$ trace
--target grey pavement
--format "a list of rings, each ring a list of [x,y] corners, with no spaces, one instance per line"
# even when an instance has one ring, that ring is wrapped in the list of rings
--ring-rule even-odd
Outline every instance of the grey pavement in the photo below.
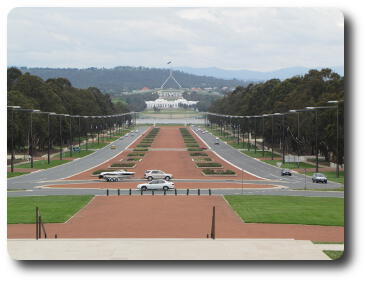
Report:
[[[218,155],[231,163],[240,169],[244,170],[259,177],[265,178],[272,181],[275,184],[280,184],[291,189],[301,189],[306,187],[306,189],[332,189],[341,188],[345,185],[330,181],[326,184],[316,183],[312,183],[312,179],[310,176],[306,176],[293,171],[292,176],[281,176],[281,169],[246,155],[221,140],[219,145],[215,145],[216,136],[210,133],[204,133],[194,130],[195,134],[203,140],[207,145],[211,149]],[[197,127],[193,127],[193,129],[197,129]]]
[[[8,252],[11,257],[16,260],[330,260],[328,256],[326,255],[310,241],[287,239],[171,239],[51,239],[43,240],[19,239],[8,240]]]
[[[68,177],[72,175],[76,174],[97,166],[102,163],[118,154],[144,133],[148,127],[140,127],[136,133],[125,136],[117,140],[105,147],[96,151],[89,155],[49,169],[36,171],[29,174],[19,176],[8,179],[7,184],[8,189],[16,189],[20,188],[25,189],[34,189],[35,187],[40,185],[40,182],[45,182],[52,181]],[[111,149],[110,145],[115,145],[117,149]]]
[[[101,180],[78,180],[68,181],[62,179],[89,169],[94,167],[120,153],[139,137],[148,128],[143,126],[138,129],[138,133],[122,138],[86,157],[46,170],[42,170],[25,175],[8,179],[8,196],[27,196],[58,195],[83,195],[87,194],[100,195],[107,195],[107,189],[88,188],[63,188],[46,188],[49,184],[92,183],[101,182]],[[342,187],[342,185],[337,183],[321,184],[313,184],[310,177],[307,177],[306,188],[309,190],[292,190],[295,189],[302,189],[305,185],[305,177],[300,174],[294,174],[293,176],[284,178],[280,177],[280,169],[257,160],[241,153],[232,147],[222,142],[218,145],[213,146],[215,138],[212,134],[197,134],[221,157],[238,167],[266,179],[262,180],[245,180],[243,184],[276,184],[278,187],[274,189],[245,188],[213,189],[211,191],[213,195],[243,194],[246,195],[279,195],[321,197],[344,197],[344,192],[316,191],[312,191],[312,189],[319,188],[332,189]],[[174,182],[202,182],[209,183],[228,182],[236,184],[243,183],[239,180],[233,180],[229,178],[220,180],[196,179],[175,179]],[[177,190],[177,194],[186,194],[187,190]],[[190,189],[189,194],[197,194],[198,190]],[[201,189],[201,194],[208,194],[208,189]],[[143,179],[130,179],[126,181],[146,181]],[[117,190],[109,190],[109,194],[117,194]],[[135,195],[141,193],[133,189],[131,193]],[[121,189],[121,194],[127,194],[128,190]],[[112,144],[117,146],[115,150],[109,149]],[[164,194],[159,191],[154,194]],[[146,192],[143,194],[151,194],[151,192]],[[170,192],[166,194],[174,194],[174,192]]]

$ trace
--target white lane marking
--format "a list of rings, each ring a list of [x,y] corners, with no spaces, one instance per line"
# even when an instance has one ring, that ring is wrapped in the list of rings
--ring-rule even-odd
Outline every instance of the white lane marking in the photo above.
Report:
[[[244,172],[248,174],[263,180],[269,180],[269,179],[261,177],[248,171],[237,166],[224,158],[214,151],[195,131],[193,131],[198,138],[210,149],[211,149],[213,153],[219,157],[221,159],[231,165],[239,170]]]
[[[95,166],[82,171],[71,175],[63,178],[58,179],[60,180],[64,180],[85,172],[92,169],[97,167],[109,161],[122,153],[128,149],[129,147],[130,146],[144,134],[147,130],[151,128],[152,127],[148,127],[146,130],[139,135],[129,144],[128,144],[126,148],[110,158]],[[111,145],[110,143],[109,145]]]

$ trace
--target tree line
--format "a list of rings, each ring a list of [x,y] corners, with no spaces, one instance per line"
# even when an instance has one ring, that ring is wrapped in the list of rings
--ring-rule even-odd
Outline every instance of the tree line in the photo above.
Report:
[[[316,119],[315,111],[292,113],[288,110],[297,109],[303,109],[308,106],[335,106],[335,104],[328,104],[327,101],[344,101],[344,78],[328,69],[321,70],[311,70],[303,76],[297,76],[284,80],[273,79],[262,83],[252,84],[245,87],[238,87],[231,93],[213,103],[209,108],[209,112],[231,115],[247,116],[277,113],[289,113],[284,116],[285,142],[286,150],[290,153],[315,154],[316,146],[316,133],[319,152],[329,161],[336,161],[337,152],[336,141],[336,109],[318,109]],[[339,164],[344,163],[344,102],[339,102]],[[257,135],[262,135],[262,117],[251,119],[238,119],[242,130],[254,134],[256,129]],[[275,144],[280,149],[283,132],[283,116],[273,116],[275,126],[274,135]],[[264,140],[267,145],[271,144],[272,138],[272,120],[269,116],[264,118]],[[210,117],[213,122],[217,122],[222,118]],[[298,125],[298,114],[299,116],[299,128]],[[237,121],[233,120],[233,125]]]
[[[142,67],[119,66],[114,68],[88,68],[84,69],[70,68],[33,68],[21,67],[22,72],[27,72],[40,77],[46,80],[50,78],[61,77],[66,78],[76,87],[81,88],[96,87],[105,93],[114,94],[119,94],[123,91],[128,91],[140,89],[144,87],[153,88],[159,88],[162,84],[169,74],[169,69],[152,68]],[[245,82],[234,79],[230,80],[222,79],[206,76],[199,76],[186,73],[179,71],[174,71],[174,76],[184,88],[201,87],[234,87]],[[171,79],[165,87],[178,87]]]
[[[27,73],[22,73],[18,68],[8,68],[7,73],[7,104],[10,106],[19,106],[24,109],[37,109],[44,112],[54,112],[59,114],[63,114],[87,116],[98,116],[130,112],[126,105],[120,102],[113,104],[109,96],[102,93],[99,89],[92,87],[85,89],[81,89],[73,87],[69,80],[64,78],[53,78],[45,81],[41,78]],[[13,124],[10,116],[12,111],[8,110],[8,149],[11,145],[11,130],[13,130],[14,142],[17,151],[28,147],[31,141],[35,149],[44,150],[48,143],[47,115],[32,113],[32,137],[30,137],[30,112],[14,111],[13,117],[14,121]],[[59,142],[59,129],[58,118],[51,116],[51,146]],[[64,137],[69,137],[70,122],[75,132],[76,122],[71,119],[63,119],[61,132]],[[81,119],[81,134],[84,135],[92,123],[87,123],[85,119]],[[68,140],[65,138],[63,143],[67,144]]]

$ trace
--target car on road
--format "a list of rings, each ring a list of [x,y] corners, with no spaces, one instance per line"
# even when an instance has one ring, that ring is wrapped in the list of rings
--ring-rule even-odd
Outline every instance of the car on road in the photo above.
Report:
[[[217,137],[216,136],[214,144],[217,145],[219,145],[219,138]]]
[[[168,181],[169,180],[173,178],[173,175],[171,174],[165,173],[164,171],[160,170],[146,170],[144,176],[144,178],[149,180],[150,181],[154,179],[164,179]]]
[[[281,174],[281,176],[287,176],[285,175],[289,176],[292,176],[292,174],[290,170],[288,169],[282,169]]]
[[[314,173],[312,177],[313,184],[314,183],[327,183],[327,178],[324,174],[320,173]]]
[[[117,148],[116,145],[111,145],[110,148],[112,149],[116,149]]]
[[[162,190],[167,191],[165,190],[175,189],[175,187],[174,183],[169,181],[163,180],[153,180],[149,182],[137,185],[137,190]]]
[[[119,170],[115,171],[108,171],[99,173],[99,179],[103,179],[107,181],[108,182],[116,182],[121,180],[122,179],[126,179],[132,177],[135,173],[136,172],[131,172],[124,170]]]

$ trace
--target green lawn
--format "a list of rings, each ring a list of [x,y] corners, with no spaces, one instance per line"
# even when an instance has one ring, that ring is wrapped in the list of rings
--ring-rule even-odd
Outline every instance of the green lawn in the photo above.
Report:
[[[255,151],[251,150],[252,151],[240,151],[243,153],[251,157],[255,158],[259,158],[263,157],[270,158],[272,157],[272,155],[271,151],[264,151],[264,157],[262,151],[263,150],[257,150],[256,154]],[[276,157],[280,157],[280,155],[276,154],[275,152],[273,156],[276,158]]]
[[[322,251],[327,255],[328,255],[330,259],[335,260],[336,260],[342,257],[344,253],[344,251],[339,251],[327,250]]]
[[[344,183],[344,171],[339,171],[339,178],[336,177],[336,172],[334,171],[330,172],[319,172],[322,173],[327,177],[329,181],[333,181],[336,182],[345,184]],[[306,174],[310,176],[312,176],[313,172],[307,172]]]
[[[28,172],[7,172],[7,178],[10,178],[23,175],[26,174],[30,173]]]
[[[34,167],[32,168],[39,169],[45,169],[54,167],[65,163],[70,162],[70,160],[51,160],[50,164],[49,165],[47,160],[37,160],[39,161],[34,161]],[[15,166],[15,168],[31,168],[31,164],[29,163],[23,163],[25,164],[20,164]]]
[[[279,168],[286,168],[293,169],[298,168],[298,163],[296,162],[286,162]],[[311,168],[315,168],[315,166],[307,163],[301,162],[299,164],[299,168],[307,168],[305,169]],[[282,162],[281,160],[264,160],[262,161],[272,165],[277,166],[277,163]]]
[[[267,223],[300,224],[335,226],[344,226],[344,198],[313,197],[279,196],[247,196],[225,196],[226,199],[232,207],[246,223]]]
[[[93,195],[84,195],[82,196],[48,196],[14,197],[8,197],[7,214],[7,224],[31,223],[35,223],[35,207],[39,206],[42,217],[44,223],[62,223],[66,221],[88,203],[92,199]]]
[[[90,154],[95,152],[96,151],[88,150],[87,151],[82,149],[81,150],[80,152],[72,152],[72,157],[77,158],[81,158],[86,156]],[[67,152],[63,152],[63,157],[70,157],[70,151],[65,151]]]
[[[99,149],[104,147],[108,145],[109,143],[102,142],[100,141],[99,145],[98,142],[96,142],[88,143],[88,149]]]

